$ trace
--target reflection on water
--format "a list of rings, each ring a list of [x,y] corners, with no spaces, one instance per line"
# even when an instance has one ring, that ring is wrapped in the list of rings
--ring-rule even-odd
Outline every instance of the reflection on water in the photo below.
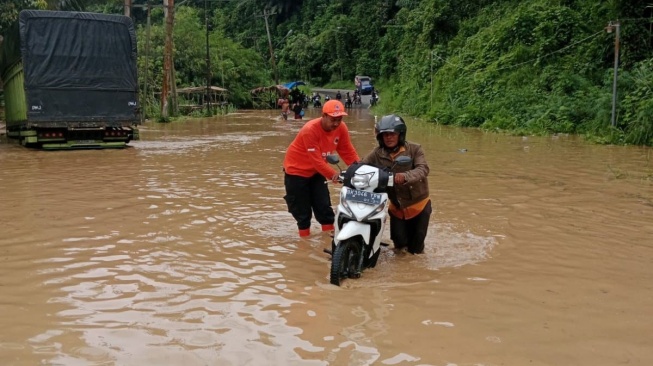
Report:
[[[424,255],[398,254],[384,246],[377,266],[338,287],[328,284],[329,258],[321,249],[330,246],[330,237],[316,226],[312,237],[297,239],[296,227],[284,204],[281,165],[285,150],[303,122],[279,120],[275,111],[247,111],[224,117],[166,124],[147,123],[141,131],[142,139],[126,150],[42,152],[0,142],[0,219],[3,225],[0,241],[0,326],[0,359],[5,364],[116,365],[527,365],[648,365],[653,359],[650,317],[643,316],[652,306],[653,169],[650,149],[585,145],[575,137],[513,137],[442,127],[409,120],[408,139],[423,144],[431,167],[431,187],[434,210]],[[355,110],[347,119],[355,146],[364,154],[374,146],[373,118],[366,110]],[[334,205],[338,191],[331,186]]]

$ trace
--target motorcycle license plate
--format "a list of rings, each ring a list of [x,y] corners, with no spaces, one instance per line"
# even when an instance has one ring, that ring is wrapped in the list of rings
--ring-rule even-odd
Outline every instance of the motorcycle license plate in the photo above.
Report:
[[[349,189],[348,189],[346,193],[346,199],[350,201],[363,203],[377,205],[381,203],[382,195],[378,193]]]

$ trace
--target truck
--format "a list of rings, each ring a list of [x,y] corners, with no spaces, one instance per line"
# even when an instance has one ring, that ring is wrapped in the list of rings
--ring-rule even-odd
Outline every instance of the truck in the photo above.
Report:
[[[374,88],[372,82],[372,78],[368,77],[370,76],[357,75],[356,77],[355,75],[355,84],[356,88],[361,95],[371,95]]]
[[[0,76],[4,85],[6,136],[18,140],[23,146],[46,149],[82,149],[125,148],[130,141],[139,139],[140,109],[138,101],[137,48],[135,28],[130,18],[122,15],[59,11],[24,10],[19,13],[18,19],[5,35],[0,48]]]

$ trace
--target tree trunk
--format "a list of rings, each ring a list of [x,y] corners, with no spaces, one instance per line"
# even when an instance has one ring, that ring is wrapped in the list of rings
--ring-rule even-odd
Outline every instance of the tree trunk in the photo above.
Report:
[[[170,88],[171,86],[170,93],[170,107],[172,116],[176,116],[179,114],[178,105],[178,100],[176,82],[176,70],[174,66],[174,62],[171,62],[171,67]],[[174,61],[174,56],[170,58]],[[174,41],[173,43],[173,50],[174,48]]]

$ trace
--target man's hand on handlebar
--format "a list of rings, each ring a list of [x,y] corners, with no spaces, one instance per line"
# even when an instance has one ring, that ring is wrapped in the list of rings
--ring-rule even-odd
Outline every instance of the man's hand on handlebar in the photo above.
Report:
[[[400,185],[404,184],[406,183],[405,174],[403,173],[398,173],[394,174],[394,183]]]

